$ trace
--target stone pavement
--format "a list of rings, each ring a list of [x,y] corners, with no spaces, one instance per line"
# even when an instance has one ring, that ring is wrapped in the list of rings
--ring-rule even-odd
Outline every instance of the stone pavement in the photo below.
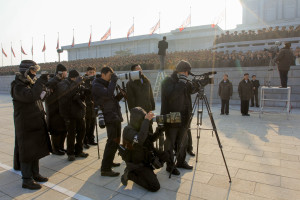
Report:
[[[187,161],[195,167],[193,171],[179,169],[181,173],[180,177],[174,176],[170,179],[164,168],[156,171],[162,188],[156,193],[148,192],[130,181],[125,188],[120,182],[120,177],[114,178],[101,177],[99,172],[100,162],[97,158],[97,148],[93,147],[86,151],[91,155],[85,159],[78,159],[73,162],[68,162],[66,156],[60,156],[51,155],[40,160],[40,170],[42,175],[49,176],[49,182],[43,185],[42,189],[38,191],[32,191],[21,188],[21,176],[11,169],[13,157],[14,141],[13,109],[10,96],[6,94],[0,94],[0,199],[107,199],[119,200],[136,199],[160,199],[214,199],[219,200],[228,199],[232,200],[255,199],[284,199],[293,200],[300,199],[300,111],[294,109],[288,121],[285,114],[266,113],[261,120],[255,108],[250,117],[242,117],[239,112],[238,107],[232,107],[229,116],[219,116],[219,106],[214,106],[212,109],[228,166],[232,179],[232,184],[229,184],[225,167],[215,136],[213,138],[211,131],[202,131],[199,143],[199,162],[195,163],[195,158],[187,156]],[[103,154],[106,132],[102,128],[99,133],[101,159]],[[210,123],[205,111],[204,114],[204,128],[210,128]],[[196,150],[196,130],[192,130],[194,149]],[[123,161],[121,167],[114,169],[122,173],[125,166]],[[116,156],[115,162],[121,162],[120,156]]]

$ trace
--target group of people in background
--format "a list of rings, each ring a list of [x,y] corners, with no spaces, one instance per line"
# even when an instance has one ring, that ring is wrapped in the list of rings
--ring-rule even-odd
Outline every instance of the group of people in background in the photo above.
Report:
[[[234,42],[246,41],[263,40],[272,39],[287,38],[300,37],[300,25],[296,26],[298,27],[291,26],[287,27],[282,25],[281,29],[279,26],[260,29],[256,31],[254,30],[247,30],[249,31],[242,30],[241,32],[235,31],[231,33],[227,30],[225,34],[223,32],[221,35],[217,35],[215,40],[215,44],[225,43]]]

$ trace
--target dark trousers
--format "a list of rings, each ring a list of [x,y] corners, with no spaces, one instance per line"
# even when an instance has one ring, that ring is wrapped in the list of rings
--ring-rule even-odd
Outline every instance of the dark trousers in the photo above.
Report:
[[[221,114],[225,114],[223,113],[228,114],[229,114],[229,100],[226,100],[222,99],[221,102]]]
[[[188,151],[193,151],[193,147],[192,136],[190,128],[187,133],[188,137],[187,148]]]
[[[164,149],[165,151],[170,153],[171,159],[172,160],[174,160],[174,150],[179,151],[178,153],[177,162],[179,165],[182,164],[185,160],[186,156],[187,144],[187,139],[186,128],[183,127],[177,128],[166,127],[165,136],[166,134],[166,139],[164,145]],[[167,167],[172,167],[172,163],[167,163]]]
[[[105,148],[102,161],[101,171],[110,171],[111,169],[115,154],[117,150],[117,148],[120,142],[121,132],[121,122],[116,122],[114,123],[106,124],[107,136],[108,137]]]
[[[160,61],[160,70],[163,71],[165,67],[165,55],[159,55]]]
[[[241,113],[245,115],[246,114],[248,114],[249,108],[249,100],[241,100]]]
[[[259,106],[258,97],[258,89],[255,89],[253,92],[253,94],[251,98],[251,106],[254,106],[254,99],[255,101],[255,105],[258,106]]]
[[[67,154],[70,155],[80,154],[83,150],[83,140],[85,133],[85,119],[83,118],[79,118],[81,119],[70,119],[69,123],[66,123],[67,131],[68,131],[67,138]],[[76,140],[76,145],[75,142],[75,138]]]
[[[17,139],[17,137],[15,137],[15,141],[14,154],[13,163],[13,167],[15,170],[19,170],[21,169],[20,166],[19,153],[19,149]]]
[[[35,177],[39,175],[39,160],[34,160],[36,161],[26,162],[21,162],[21,169],[22,177],[23,181],[30,181]]]
[[[279,73],[281,82],[281,86],[283,87],[287,87],[288,77],[288,71],[284,71],[280,70]]]
[[[152,192],[155,192],[159,190],[160,189],[160,185],[156,175],[152,169],[148,167],[141,167],[139,168],[129,172],[128,175],[128,179],[139,185],[144,188]]]
[[[61,133],[53,134],[51,135],[51,139],[52,147],[53,151],[63,150],[64,148],[65,139],[67,134],[66,131],[65,133]]]
[[[95,131],[95,123],[96,117],[87,117],[86,120],[86,133],[84,139],[84,143],[87,144],[91,142],[95,142],[94,129]]]

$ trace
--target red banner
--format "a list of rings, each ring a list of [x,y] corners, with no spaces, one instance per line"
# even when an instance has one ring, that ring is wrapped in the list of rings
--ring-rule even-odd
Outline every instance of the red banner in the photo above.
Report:
[[[154,33],[159,27],[160,29],[160,20],[154,25],[156,26],[153,26],[150,30],[150,35]]]
[[[111,34],[111,26],[101,39],[100,41],[105,41]]]

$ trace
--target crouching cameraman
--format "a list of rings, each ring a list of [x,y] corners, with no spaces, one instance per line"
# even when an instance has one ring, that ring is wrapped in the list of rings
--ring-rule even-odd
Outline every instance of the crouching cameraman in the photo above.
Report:
[[[160,189],[160,185],[156,175],[154,172],[154,169],[158,169],[162,167],[164,162],[168,161],[169,156],[167,153],[158,151],[154,148],[153,143],[159,136],[159,128],[152,136],[149,130],[150,121],[154,118],[154,114],[151,112],[147,113],[143,109],[139,107],[135,107],[130,110],[130,124],[125,127],[123,131],[123,146],[119,146],[119,151],[122,158],[126,163],[126,167],[122,176],[121,181],[123,185],[127,185],[128,180],[130,180],[152,192],[158,191]]]

